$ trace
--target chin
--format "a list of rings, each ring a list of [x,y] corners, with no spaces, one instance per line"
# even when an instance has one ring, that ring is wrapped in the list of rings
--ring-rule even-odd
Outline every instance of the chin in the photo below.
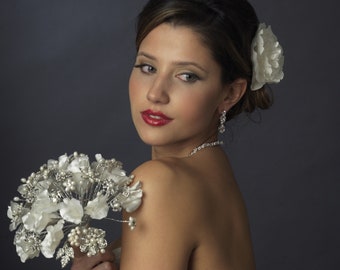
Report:
[[[155,137],[156,136],[148,136],[141,134],[139,134],[139,136],[143,143],[144,143],[151,146],[157,145],[161,145],[164,144],[164,139],[162,139],[160,140],[159,136]]]
[[[163,132],[159,132],[158,130],[146,131],[143,129],[144,130],[139,130],[137,129],[138,134],[140,138],[143,142],[144,143],[151,146],[158,146],[163,145],[169,143],[170,139],[171,138],[167,138]]]

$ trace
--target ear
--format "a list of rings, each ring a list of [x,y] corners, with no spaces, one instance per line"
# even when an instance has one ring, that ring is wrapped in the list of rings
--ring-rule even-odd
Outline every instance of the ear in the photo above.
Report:
[[[219,108],[219,112],[226,111],[230,110],[243,96],[244,95],[247,88],[247,80],[242,78],[239,78],[235,80],[230,84],[226,85],[223,92],[224,94],[223,101],[220,103]]]

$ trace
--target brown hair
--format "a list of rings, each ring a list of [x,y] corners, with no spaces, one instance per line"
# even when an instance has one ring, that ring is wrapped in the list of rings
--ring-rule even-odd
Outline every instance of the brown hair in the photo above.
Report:
[[[259,23],[257,16],[252,6],[245,0],[150,0],[139,15],[137,25],[136,45],[137,51],[143,40],[154,28],[163,23],[170,23],[176,25],[185,26],[189,27],[199,34],[204,42],[210,50],[216,62],[221,66],[222,72],[222,83],[230,83],[239,78],[243,78],[247,80],[248,84],[246,92],[239,102],[232,107],[228,113],[228,121],[242,112],[252,113],[256,108],[266,109],[270,107],[272,103],[272,98],[264,87],[256,91],[251,91],[250,86],[252,79],[251,44],[258,27]]]

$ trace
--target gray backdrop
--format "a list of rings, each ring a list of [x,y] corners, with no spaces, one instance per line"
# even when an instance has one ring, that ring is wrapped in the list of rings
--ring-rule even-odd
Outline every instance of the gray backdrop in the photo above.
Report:
[[[8,231],[9,221],[6,216],[7,206],[14,196],[21,177],[26,177],[48,159],[57,157],[62,154],[77,151],[89,154],[92,160],[94,153],[101,153],[106,157],[115,157],[124,162],[127,172],[149,157],[149,149],[140,142],[131,123],[128,102],[127,81],[134,57],[134,22],[138,11],[145,1],[83,0],[0,0],[0,15],[1,163],[1,252],[2,264],[14,269],[59,269],[59,261],[39,257],[22,264],[12,244],[14,234]],[[248,206],[257,264],[259,270],[330,269],[339,269],[340,261],[339,174],[337,158],[339,154],[339,108],[340,92],[338,80],[340,48],[338,22],[339,2],[335,0],[314,1],[304,0],[252,0],[261,21],[271,24],[285,50],[285,79],[281,84],[273,86],[275,104],[272,109],[253,116],[255,122],[242,117],[230,124],[225,146],[233,165],[235,173]],[[119,234],[118,225],[110,223],[106,227],[111,238]]]

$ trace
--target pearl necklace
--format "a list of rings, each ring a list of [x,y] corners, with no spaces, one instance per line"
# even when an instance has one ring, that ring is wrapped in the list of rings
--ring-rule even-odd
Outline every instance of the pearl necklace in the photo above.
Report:
[[[215,141],[206,143],[204,143],[196,147],[190,152],[189,156],[191,156],[195,154],[199,151],[203,149],[208,147],[212,147],[220,145],[222,145],[224,142],[220,140]]]

